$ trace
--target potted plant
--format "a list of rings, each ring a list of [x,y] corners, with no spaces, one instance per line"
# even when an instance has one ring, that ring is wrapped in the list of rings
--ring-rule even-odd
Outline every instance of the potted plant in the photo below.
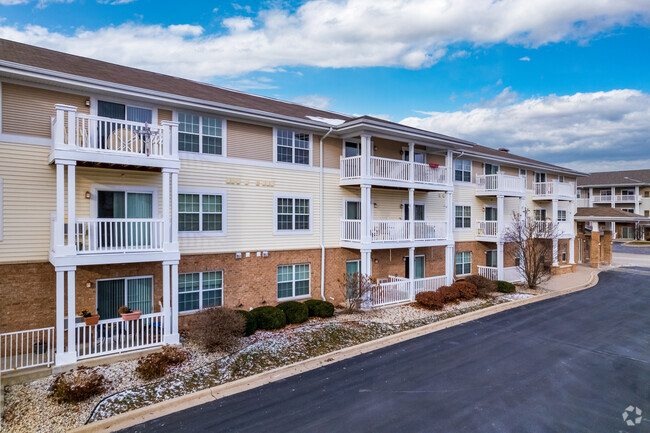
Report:
[[[85,309],[78,314],[82,316],[86,326],[90,326],[97,325],[100,318],[101,317],[97,314],[94,315],[89,311]]]
[[[118,313],[120,314],[124,321],[130,321],[139,319],[139,318],[141,314],[141,310],[132,310],[128,307],[124,305],[118,309]]]

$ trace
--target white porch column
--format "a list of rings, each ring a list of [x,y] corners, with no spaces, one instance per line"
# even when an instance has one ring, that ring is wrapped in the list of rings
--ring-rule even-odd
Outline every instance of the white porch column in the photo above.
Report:
[[[612,239],[616,239],[617,238],[616,231],[616,224],[613,220],[611,223],[612,237]]]
[[[171,243],[177,246],[178,242],[178,171],[172,171],[171,174]]]
[[[170,338],[173,334],[172,329],[173,324],[172,320],[171,299],[171,264],[168,262],[163,262],[163,304],[164,326],[164,341],[168,344],[174,344],[175,342]]]
[[[371,250],[367,249],[360,250],[361,256],[360,270],[361,274],[368,276],[372,276],[372,267]]]
[[[67,245],[70,250],[70,253],[74,253],[76,249],[75,239],[76,235],[76,210],[75,208],[76,202],[75,198],[76,190],[75,182],[76,184],[76,163],[74,163],[67,165],[67,172],[68,204],[68,221],[67,225],[68,229],[67,240]]]
[[[497,242],[497,279],[499,280],[503,280],[504,278],[504,243],[502,242]]]
[[[170,173],[168,169],[162,169],[162,180],[163,186],[162,201],[163,213],[162,211],[163,221],[163,231],[164,235],[163,242],[164,249],[168,249],[165,244],[171,243],[171,210],[170,208],[171,204],[170,200],[171,196]]]
[[[552,203],[552,213],[551,218],[553,227],[557,227],[558,219],[558,200],[553,198]],[[558,255],[558,240],[555,236],[552,241],[553,245],[553,266],[559,266]],[[553,230],[557,232],[557,229]]]
[[[615,187],[611,187],[611,207],[614,208],[615,208],[616,201],[616,197],[615,192],[616,188]]]
[[[500,242],[505,228],[504,203],[504,196],[500,194],[497,198],[497,237]]]
[[[371,135],[362,134],[361,137],[360,147],[361,155],[361,164],[360,168],[362,180],[371,177],[370,163],[371,147]]]
[[[61,252],[65,244],[64,236],[65,212],[65,165],[56,162],[56,217],[54,234],[55,240],[54,238],[55,251]]]
[[[446,273],[446,284],[449,285],[453,284],[455,273],[455,248],[454,244],[446,245],[445,251]]]
[[[415,212],[414,203],[414,188],[409,188],[409,220],[408,218],[409,224],[409,238],[412,243],[415,239],[415,221],[414,216]]]
[[[67,308],[68,330],[67,352],[69,359],[73,359],[76,361],[77,352],[76,351],[76,298],[75,300],[76,294],[75,286],[76,280],[76,266],[67,271],[67,298],[68,304]]]
[[[593,189],[591,186],[589,189],[589,194],[588,203],[589,207],[593,207],[594,203]]]
[[[410,246],[409,251],[409,290],[411,299],[414,300],[415,284],[414,282],[415,278],[415,248]]]
[[[370,232],[372,224],[372,210],[371,187],[370,185],[361,185],[361,244],[366,246],[371,243],[371,239]]]
[[[569,263],[571,264],[575,264],[575,237],[571,237],[569,240]]]
[[[455,223],[455,211],[453,197],[453,191],[446,191],[446,204],[447,210],[446,214],[447,234],[447,239],[453,242],[454,238],[453,230]]]
[[[447,175],[447,184],[449,185],[453,185],[454,179],[454,169],[453,164],[454,166],[453,157],[453,151],[448,149],[446,157]]]
[[[56,365],[61,364],[60,360],[65,360],[64,351],[65,353],[65,343],[64,339],[65,331],[65,271],[58,268],[56,268],[56,320],[55,324],[56,340]]]
[[[414,145],[413,141],[408,143],[409,149],[409,178],[410,182],[414,182],[415,178],[415,168],[414,163],[415,159],[414,152]]]
[[[171,319],[169,325],[165,324],[171,328],[171,334],[165,337],[165,342],[168,344],[179,344],[178,323],[178,317],[179,313],[178,302],[178,262],[170,262],[171,274]]]
[[[635,214],[639,214],[640,210],[639,208],[640,202],[639,204],[640,199],[639,195],[640,191],[639,190],[639,186],[635,186],[635,190],[634,195],[635,193],[634,201],[635,205],[634,212]]]

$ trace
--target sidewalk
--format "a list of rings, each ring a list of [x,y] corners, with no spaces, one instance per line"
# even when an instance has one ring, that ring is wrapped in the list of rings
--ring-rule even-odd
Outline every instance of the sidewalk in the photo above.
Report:
[[[576,272],[552,277],[552,278],[539,286],[542,288],[554,292],[588,284],[593,277],[594,273],[595,274],[604,269],[597,269],[582,265],[576,265]]]

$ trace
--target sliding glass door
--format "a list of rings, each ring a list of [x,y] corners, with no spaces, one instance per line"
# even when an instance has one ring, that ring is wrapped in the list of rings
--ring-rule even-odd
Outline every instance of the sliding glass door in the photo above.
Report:
[[[114,248],[134,246],[144,247],[151,246],[151,225],[138,220],[153,218],[153,193],[146,193],[122,191],[97,191],[97,216],[101,219],[115,219],[115,222],[99,223],[99,241],[102,248]]]
[[[140,310],[144,314],[150,314],[153,310],[153,277],[132,277],[130,278],[123,278],[97,281],[97,312],[100,316],[102,320],[115,318],[119,317],[118,310],[120,306],[125,305],[133,310]]]

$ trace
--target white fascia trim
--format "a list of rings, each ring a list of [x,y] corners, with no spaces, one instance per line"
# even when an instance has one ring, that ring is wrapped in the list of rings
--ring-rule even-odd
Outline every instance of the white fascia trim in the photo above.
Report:
[[[297,194],[289,193],[274,193],[273,200],[273,235],[287,236],[296,235],[306,235],[313,234],[314,201],[312,195]],[[277,202],[278,198],[305,199],[309,200],[310,207],[309,212],[309,230],[277,230]],[[295,216],[295,206],[294,208],[294,218]]]
[[[183,187],[179,186],[178,194],[189,194],[212,195],[218,195],[222,196],[222,231],[178,231],[178,238],[201,238],[222,237],[227,235],[227,224],[228,216],[227,212],[228,208],[227,201],[227,190],[199,187]]]
[[[195,98],[184,97],[177,95],[130,86],[58,72],[21,64],[0,60],[0,72],[8,73],[38,79],[44,79],[67,85],[79,86],[99,91],[110,91],[142,98],[150,98],[159,102],[163,101],[173,105],[183,105],[201,110],[216,110],[223,113],[261,119],[267,121],[281,122],[291,125],[298,125],[325,132],[330,129],[330,125],[325,125],[319,122],[256,110],[233,106]]]

